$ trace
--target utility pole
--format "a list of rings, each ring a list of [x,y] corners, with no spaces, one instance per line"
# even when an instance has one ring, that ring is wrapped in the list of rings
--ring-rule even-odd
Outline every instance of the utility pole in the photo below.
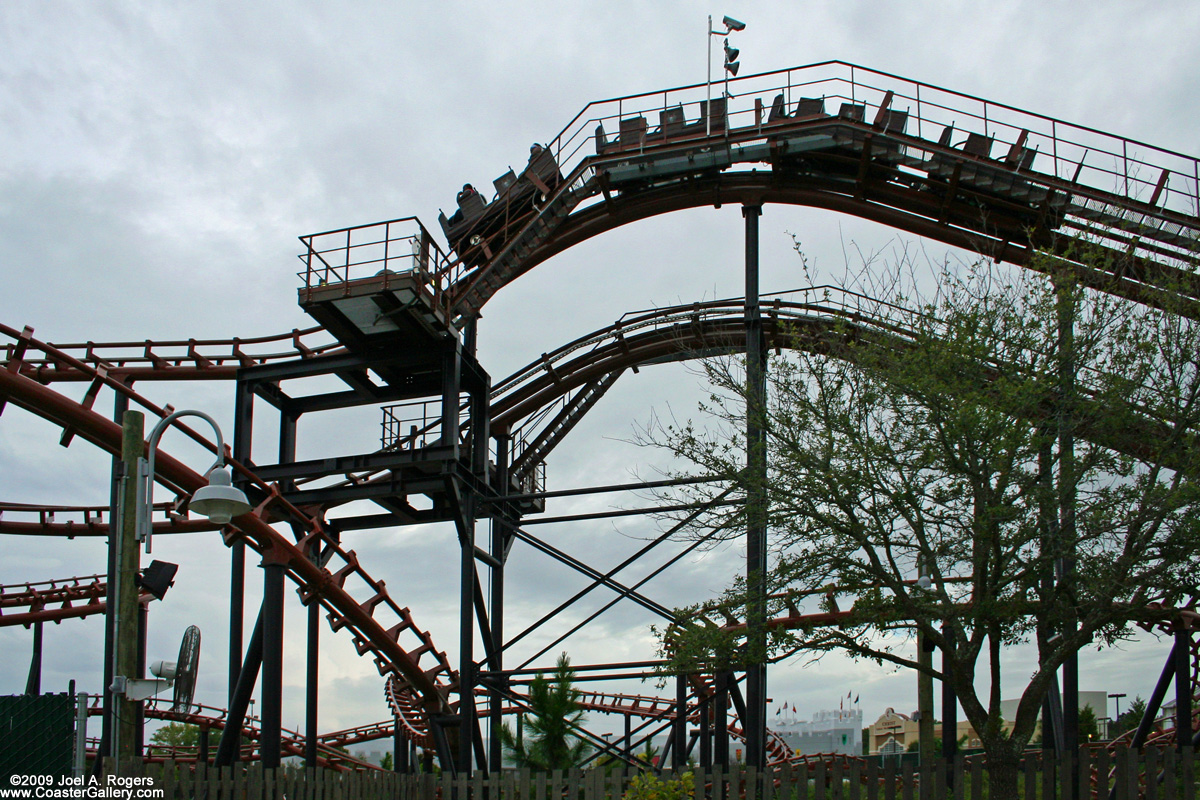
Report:
[[[116,680],[138,678],[138,592],[136,581],[140,565],[139,544],[136,531],[139,503],[138,459],[143,456],[145,448],[143,439],[144,415],[137,410],[125,410],[122,421],[122,456],[123,472],[121,492],[120,524],[115,528],[115,541],[110,538],[110,547],[116,547],[115,574],[109,577],[116,583],[114,674]],[[116,745],[112,751],[117,760],[117,770],[137,753],[137,702],[129,700],[123,689],[113,696],[114,718],[113,733]]]

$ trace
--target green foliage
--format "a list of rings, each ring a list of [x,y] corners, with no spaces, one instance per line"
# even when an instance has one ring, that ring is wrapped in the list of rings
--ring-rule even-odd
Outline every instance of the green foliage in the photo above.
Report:
[[[1144,698],[1139,695],[1130,703],[1129,708],[1118,717],[1111,731],[1111,736],[1115,737],[1128,731],[1136,730],[1145,712],[1147,704]]]
[[[553,682],[541,673],[531,682],[529,690],[530,711],[525,718],[523,736],[516,735],[507,723],[500,730],[501,741],[507,756],[516,767],[539,771],[564,770],[572,768],[581,763],[591,751],[590,745],[572,733],[580,724],[583,714],[579,704],[580,693],[572,684],[574,674],[566,653],[561,653],[553,673]]]
[[[155,745],[166,747],[199,747],[200,732],[198,726],[184,723],[172,722],[161,727],[153,733],[150,739],[151,749]]]
[[[393,770],[395,765],[394,762],[394,755],[390,752],[385,752],[380,762],[381,768],[385,770]]]
[[[1085,705],[1078,711],[1078,733],[1080,742],[1085,743],[1098,740],[1100,736],[1098,722],[1094,711],[1090,705]]]
[[[648,771],[634,776],[623,796],[624,800],[683,800],[694,796],[694,775],[690,772],[686,772],[675,778],[664,779]]]
[[[1196,593],[1200,564],[1200,491],[1186,476],[1200,473],[1193,431],[1200,429],[1200,326],[1194,320],[1075,286],[1072,275],[1103,255],[1081,251],[1073,264],[1043,254],[1014,275],[986,261],[940,274],[936,295],[923,300],[898,270],[889,284],[877,278],[852,313],[829,314],[795,325],[791,353],[771,359],[766,407],[754,403],[739,360],[705,361],[713,394],[701,410],[709,422],[651,426],[643,438],[693,466],[686,473],[724,476],[724,486],[692,485],[676,491],[669,502],[705,503],[726,489],[743,499],[766,489],[773,558],[767,576],[768,614],[793,615],[792,608],[838,614],[837,623],[771,627],[764,653],[745,646],[733,621],[747,618],[746,582],[740,579],[712,604],[679,611],[689,622],[660,632],[663,653],[677,673],[834,651],[943,677],[940,668],[919,665],[911,646],[916,631],[949,658],[951,682],[991,761],[1012,764],[1035,732],[1038,710],[1054,672],[1069,654],[1095,641],[1109,645],[1130,636],[1134,622],[1165,619],[1151,601]],[[999,713],[1003,646],[1035,642],[1039,658],[1008,732]],[[689,525],[688,533],[714,542],[745,535],[748,503],[716,505]],[[749,418],[765,428],[770,458],[766,486],[745,468],[744,432]],[[1075,569],[1069,580],[1054,582],[1055,566],[1070,556]],[[929,586],[917,584],[917,563],[925,564]]]

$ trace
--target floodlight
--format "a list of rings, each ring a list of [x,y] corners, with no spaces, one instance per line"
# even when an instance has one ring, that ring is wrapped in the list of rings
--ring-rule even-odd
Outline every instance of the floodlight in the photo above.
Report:
[[[728,31],[740,31],[745,30],[746,24],[728,16],[723,16],[723,23],[726,27]]]

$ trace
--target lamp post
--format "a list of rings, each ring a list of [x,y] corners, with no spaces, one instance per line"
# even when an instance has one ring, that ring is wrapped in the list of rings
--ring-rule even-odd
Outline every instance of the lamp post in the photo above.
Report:
[[[242,491],[234,488],[225,467],[223,438],[219,427],[211,417],[199,411],[183,410],[168,415],[155,426],[148,441],[142,442],[144,414],[128,409],[123,415],[122,458],[125,473],[122,477],[120,523],[112,526],[109,546],[116,551],[115,568],[109,579],[115,600],[106,612],[112,616],[113,648],[112,718],[111,722],[112,740],[109,753],[115,757],[118,774],[122,761],[134,757],[135,751],[137,702],[148,696],[138,673],[137,660],[138,638],[138,602],[136,581],[139,568],[138,544],[144,541],[148,553],[151,548],[155,454],[159,440],[171,422],[182,416],[197,416],[208,422],[214,429],[217,439],[217,460],[208,472],[208,484],[195,492],[189,506],[218,525],[228,524],[233,517],[248,512],[251,507]]]
[[[731,32],[740,31],[745,28],[745,24],[728,16],[723,17],[722,21],[726,29],[722,32],[712,29],[712,18],[710,14],[707,18],[706,32],[707,54],[707,97],[705,109],[706,125],[706,136],[711,135],[711,69],[712,53],[711,48],[713,36],[728,37]],[[725,78],[726,96],[728,92],[728,76],[731,72],[735,77],[741,64],[735,60],[739,54],[738,50],[730,47],[727,40],[724,47],[725,53]]]
[[[1127,696],[1126,693],[1111,693],[1107,695],[1109,699],[1115,699],[1116,703],[1116,716],[1113,718],[1115,722],[1119,722],[1121,714],[1120,711],[1120,699]]]

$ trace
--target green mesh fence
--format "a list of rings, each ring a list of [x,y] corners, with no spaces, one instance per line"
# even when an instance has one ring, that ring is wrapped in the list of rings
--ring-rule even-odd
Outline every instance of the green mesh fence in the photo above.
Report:
[[[46,775],[65,776],[71,774],[73,749],[75,699],[66,693],[61,694],[0,696],[0,785],[8,786],[8,778],[13,775]]]

